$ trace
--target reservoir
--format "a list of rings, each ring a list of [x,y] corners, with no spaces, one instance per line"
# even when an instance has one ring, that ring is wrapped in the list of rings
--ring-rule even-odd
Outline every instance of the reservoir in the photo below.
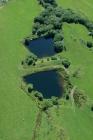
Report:
[[[32,40],[29,41],[29,45],[26,45],[26,46],[30,52],[34,53],[36,56],[40,58],[45,57],[51,56],[55,54],[54,48],[53,45],[53,39],[51,38],[47,38],[47,39],[43,37],[40,38]]]
[[[62,87],[63,83],[63,79],[57,71],[53,70],[49,71],[39,72],[34,74],[28,75],[23,77],[24,81],[29,84],[30,83],[32,83],[34,87],[34,89],[42,93],[45,99],[46,97],[47,99],[52,97],[53,96],[59,97],[59,99],[62,95],[63,91],[63,85]]]

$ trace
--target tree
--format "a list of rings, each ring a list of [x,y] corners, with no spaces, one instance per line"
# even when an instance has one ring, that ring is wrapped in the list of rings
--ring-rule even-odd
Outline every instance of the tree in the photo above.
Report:
[[[44,22],[44,17],[41,15],[37,16],[39,17],[34,18],[34,23],[39,22],[37,23],[43,24]]]
[[[89,36],[92,36],[93,39],[93,31],[92,29],[90,33],[89,31]]]
[[[91,111],[93,111],[93,104],[91,107]]]
[[[66,59],[64,59],[63,61],[62,59],[62,63],[66,69],[67,68],[69,67],[71,63]]]
[[[37,91],[34,93],[34,95],[37,99],[38,98],[39,101],[43,101],[43,97],[42,93],[41,93]]]
[[[48,32],[47,31],[45,26],[41,26],[37,31],[37,35],[40,36],[44,35]]]
[[[48,37],[50,37],[54,39],[54,36],[60,31],[52,29],[51,29],[47,32],[46,37],[50,38]]]
[[[33,65],[35,65],[35,63],[37,60],[37,56],[33,55],[29,55],[31,56],[27,56],[25,60],[22,60],[21,64],[24,65],[28,66]]]
[[[49,4],[53,6],[57,6],[56,1],[54,0],[38,0],[41,5],[45,7],[47,3],[48,4]]]
[[[30,39],[26,38],[24,42],[25,45],[28,46],[29,46],[30,42]]]
[[[55,11],[54,11],[56,16],[62,18],[62,14],[63,10],[62,7],[56,7]]]
[[[88,48],[92,48],[93,47],[93,43],[89,41],[87,41],[87,46]]]
[[[54,38],[54,42],[58,41],[62,41],[64,38],[62,34],[63,33],[58,33],[56,34],[55,34]]]
[[[55,52],[57,52],[58,53],[63,51],[64,50],[64,46],[62,41],[56,41],[58,42],[54,42],[54,46]]]
[[[9,0],[0,0],[0,3],[3,4],[7,3]]]
[[[32,31],[33,34],[36,34],[37,30],[41,27],[41,24],[38,22],[34,23],[34,25]]]

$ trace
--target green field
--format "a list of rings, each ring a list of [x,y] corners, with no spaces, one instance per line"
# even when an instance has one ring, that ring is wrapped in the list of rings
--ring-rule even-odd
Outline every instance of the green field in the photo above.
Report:
[[[32,140],[33,135],[33,131],[35,127],[35,123],[38,113],[38,109],[34,101],[22,91],[20,87],[21,83],[21,67],[20,63],[23,58],[29,53],[21,43],[24,38],[30,35],[33,23],[33,19],[41,12],[42,8],[37,2],[37,0],[13,0],[8,3],[4,8],[0,8],[0,140]],[[80,109],[73,106],[69,103],[60,107],[58,111],[57,111],[56,107],[52,108],[49,111],[51,117],[49,121],[45,114],[42,114],[42,120],[41,125],[39,129],[37,140],[61,140],[61,138],[59,139],[59,135],[60,135],[58,130],[63,128],[66,136],[65,140],[93,140],[93,113],[90,109],[93,97],[93,84],[92,86],[93,80],[93,50],[88,49],[85,45],[81,43],[81,40],[87,41],[91,40],[93,42],[92,38],[88,36],[88,30],[84,26],[64,23],[63,27],[63,31],[65,39],[65,44],[67,48],[66,52],[61,53],[61,55],[66,57],[70,59],[71,63],[70,72],[72,74],[78,69],[80,69],[80,74],[79,78],[75,78],[71,77],[71,81],[72,81],[74,85],[78,86],[80,89],[84,90],[85,94],[88,96],[89,102],[85,107]],[[75,1],[77,0],[57,0],[59,5],[65,8],[71,8],[87,17],[91,20],[93,20],[93,0],[84,1],[86,0]]]
[[[67,48],[68,51],[65,53],[63,55],[71,59],[72,65],[70,69],[72,74],[76,69],[80,68],[80,77],[76,79],[74,78],[72,78],[73,83],[79,87],[86,92],[87,95],[92,101],[93,97],[93,85],[92,87],[93,79],[92,77],[93,73],[93,51],[90,51],[85,45],[80,42],[81,39],[86,41],[87,40],[91,40],[93,39],[88,36],[88,32],[86,28],[80,25],[76,25],[74,24],[70,25],[68,24],[64,24],[64,31],[65,41]],[[89,107],[88,107],[83,110],[76,110],[74,113],[73,111],[68,109],[63,111],[64,114],[63,123],[67,130],[69,134],[71,140],[84,140],[82,139],[88,140],[92,140],[93,136],[92,131],[93,119],[93,115],[91,112]],[[92,20],[93,20],[92,14],[93,10],[92,5],[92,0],[84,1],[85,0],[80,0],[80,2],[72,0],[68,0],[67,2],[63,0],[58,0],[59,4],[66,8],[71,8],[83,14]]]
[[[61,6],[65,8],[69,8],[73,9],[78,12],[85,15],[86,16],[92,20],[93,20],[92,11],[93,13],[93,1],[91,0],[86,0],[88,1],[82,0],[78,1],[74,0],[67,0],[69,1],[62,0],[58,0],[56,1],[60,4],[58,5]]]
[[[32,135],[33,125],[34,127],[35,117],[37,112],[37,108],[34,106],[34,102],[22,91],[20,87],[21,83],[20,79],[20,73],[21,69],[20,67],[20,63],[23,57],[27,54],[27,50],[22,46],[21,41],[22,41],[24,37],[28,36],[31,32],[31,30],[33,22],[34,17],[39,13],[41,9],[37,3],[37,1],[26,0],[24,1],[22,0],[18,1],[14,0],[10,2],[6,5],[6,6],[0,9],[0,74],[1,72],[0,81],[0,140],[19,140],[21,139],[26,140],[26,139],[30,140]]]

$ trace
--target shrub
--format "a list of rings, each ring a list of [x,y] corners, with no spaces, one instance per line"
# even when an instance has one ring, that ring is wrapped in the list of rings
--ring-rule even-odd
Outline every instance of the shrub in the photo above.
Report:
[[[57,60],[57,57],[56,56],[52,56],[51,59],[52,60]]]
[[[87,96],[81,91],[77,89],[76,89],[73,95],[75,103],[78,107],[80,107],[85,104],[87,100]]]
[[[44,100],[42,105],[42,109],[43,111],[47,111],[49,108],[53,106],[53,105],[52,101],[47,99],[48,100]]]
[[[76,69],[72,75],[73,77],[78,78],[80,77],[80,68],[79,68],[77,69]]]

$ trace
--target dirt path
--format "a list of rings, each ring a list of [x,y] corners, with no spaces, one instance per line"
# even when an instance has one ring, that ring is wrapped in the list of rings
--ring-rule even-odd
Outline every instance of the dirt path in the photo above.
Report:
[[[36,139],[38,136],[39,129],[41,125],[42,119],[42,113],[43,113],[40,109],[39,112],[38,112],[36,120],[35,125],[33,132],[32,139],[30,140],[36,140]]]
[[[55,139],[60,140],[65,140],[65,139],[69,140],[66,134],[66,133],[61,125],[55,121],[54,117],[53,117],[49,111],[48,113],[47,111],[46,116],[48,120],[48,125],[50,125],[52,129],[50,130],[51,133],[51,130],[54,131],[52,133],[56,134],[55,137]]]
[[[70,97],[72,105],[72,107],[75,113],[75,106],[74,99],[73,95],[77,87],[75,85],[71,91],[70,96]]]

